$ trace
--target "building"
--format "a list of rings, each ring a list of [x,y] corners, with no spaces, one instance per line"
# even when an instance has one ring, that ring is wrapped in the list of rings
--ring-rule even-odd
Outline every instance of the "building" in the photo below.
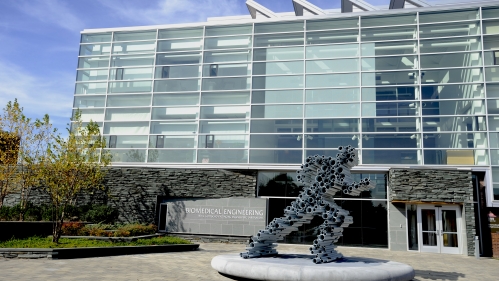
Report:
[[[73,109],[80,108],[85,121],[96,120],[103,129],[116,169],[128,170],[127,175],[115,171],[123,184],[146,172],[149,184],[164,180],[154,178],[159,170],[168,172],[171,180],[185,178],[177,186],[188,185],[188,191],[153,194],[179,198],[200,196],[196,185],[202,180],[212,179],[210,184],[202,183],[208,197],[247,196],[268,198],[268,218],[280,216],[283,208],[293,200],[300,188],[294,173],[307,156],[319,154],[336,156],[338,145],[351,145],[358,148],[361,163],[355,170],[359,177],[369,177],[378,184],[375,190],[358,198],[341,198],[337,201],[354,215],[355,224],[348,229],[339,244],[474,255],[474,236],[479,235],[481,254],[490,255],[491,235],[488,225],[488,214],[496,212],[499,202],[499,1],[492,1],[431,6],[420,0],[391,0],[384,9],[360,0],[342,0],[342,10],[323,10],[303,0],[292,0],[296,13],[275,13],[253,1],[248,0],[249,16],[211,18],[202,23],[86,30],[82,32]],[[291,242],[310,243],[316,221],[286,239]],[[238,183],[239,175],[246,180],[245,185],[237,192],[224,188]],[[193,173],[200,181],[191,181]]]

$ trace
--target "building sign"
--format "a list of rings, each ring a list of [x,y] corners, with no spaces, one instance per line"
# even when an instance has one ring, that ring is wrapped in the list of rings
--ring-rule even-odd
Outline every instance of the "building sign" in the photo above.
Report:
[[[181,200],[170,200],[161,204],[160,209],[160,231],[168,232],[202,234],[233,235],[253,235],[260,229],[266,227],[267,212],[267,199],[255,198],[226,198],[222,199],[203,199]]]

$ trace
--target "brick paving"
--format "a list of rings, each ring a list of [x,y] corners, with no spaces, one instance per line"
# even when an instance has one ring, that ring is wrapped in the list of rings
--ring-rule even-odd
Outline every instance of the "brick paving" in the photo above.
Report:
[[[36,259],[12,259],[0,258],[0,280],[30,281],[45,280],[126,280],[144,281],[175,280],[233,280],[220,274],[211,268],[210,262],[213,257],[220,254],[241,252],[245,245],[237,244],[202,243],[199,251],[141,255],[135,255],[78,259],[64,260]],[[416,280],[499,280],[499,260],[485,258],[477,259],[468,256],[422,253],[389,251],[385,249],[339,247],[340,252],[349,257],[364,257],[401,262],[411,265],[416,271]],[[283,244],[278,247],[279,253],[307,253],[308,246]]]

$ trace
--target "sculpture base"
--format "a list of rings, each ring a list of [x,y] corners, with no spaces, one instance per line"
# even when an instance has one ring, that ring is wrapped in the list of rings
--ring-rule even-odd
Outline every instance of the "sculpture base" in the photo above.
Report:
[[[237,254],[231,254],[229,255],[220,255],[213,258],[211,264],[214,269],[223,274],[235,277],[257,280],[289,280],[294,281],[305,280],[309,281],[330,280],[334,281],[339,280],[381,280],[402,281],[414,279],[415,274],[413,268],[405,264],[391,261],[365,258],[356,257],[344,258],[336,262],[321,264],[312,263],[313,255],[285,254],[280,254],[273,257],[265,257],[249,259],[243,259]]]

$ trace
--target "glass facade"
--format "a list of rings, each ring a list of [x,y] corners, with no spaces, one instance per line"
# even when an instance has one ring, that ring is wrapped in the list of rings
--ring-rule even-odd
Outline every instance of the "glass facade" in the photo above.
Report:
[[[494,171],[499,168],[499,17],[493,8],[471,8],[457,11],[423,12],[401,10],[397,15],[364,15],[356,13],[341,19],[288,19],[270,23],[254,23],[142,30],[86,33],[81,36],[74,104],[74,109],[81,108],[84,121],[93,120],[102,124],[114,162],[209,165],[214,163],[243,166],[298,165],[309,155],[322,154],[335,156],[338,145],[351,145],[359,149],[360,163],[368,165],[456,165],[492,167]],[[497,189],[495,199],[499,200],[499,173],[493,173],[492,180]]]

